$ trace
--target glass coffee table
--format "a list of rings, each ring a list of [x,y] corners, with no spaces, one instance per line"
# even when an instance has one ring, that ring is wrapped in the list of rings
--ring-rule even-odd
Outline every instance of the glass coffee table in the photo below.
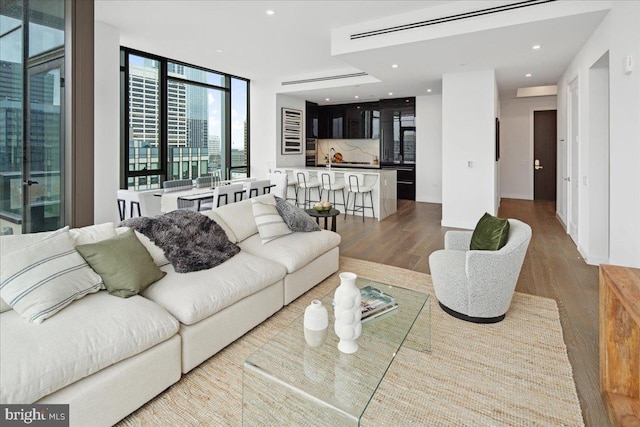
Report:
[[[333,330],[333,291],[323,298],[322,302],[329,312],[329,328],[326,341],[321,346],[311,347],[304,341],[303,314],[268,341],[244,362],[243,379],[243,426],[283,425],[310,426],[358,426],[363,414],[401,346],[428,353],[431,349],[430,328],[430,307],[428,294],[389,285],[358,277],[357,283],[359,287],[370,285],[392,296],[397,300],[399,308],[362,325],[362,335],[358,340],[359,350],[352,354],[343,354],[337,349],[338,339]]]

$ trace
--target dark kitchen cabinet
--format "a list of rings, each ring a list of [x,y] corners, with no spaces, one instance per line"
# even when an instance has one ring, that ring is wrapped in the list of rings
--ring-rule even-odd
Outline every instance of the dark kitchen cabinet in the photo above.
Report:
[[[380,100],[381,158],[383,168],[397,169],[397,199],[415,200],[415,152],[416,138],[415,115],[415,98],[392,99]]]
[[[305,133],[307,139],[318,139],[318,119],[319,121],[318,113],[318,104],[307,101],[305,107]]]
[[[318,138],[325,139],[341,139],[345,137],[344,129],[345,117],[344,107],[340,105],[333,106],[318,106]]]
[[[381,158],[383,163],[392,164],[396,164],[415,163],[415,98],[402,98],[398,99],[388,99],[380,101],[381,150]]]
[[[364,126],[363,123],[362,106],[360,105],[353,104],[345,106],[344,110],[345,118],[344,116],[345,130],[345,137],[352,139],[358,139],[363,138],[363,130]]]
[[[380,116],[377,102],[366,102],[368,103],[344,104],[318,107],[318,138],[327,139],[349,139],[380,138]]]
[[[415,164],[406,164],[404,165],[383,165],[381,169],[392,169],[397,171],[397,198],[407,200],[415,200],[416,195],[415,178]]]

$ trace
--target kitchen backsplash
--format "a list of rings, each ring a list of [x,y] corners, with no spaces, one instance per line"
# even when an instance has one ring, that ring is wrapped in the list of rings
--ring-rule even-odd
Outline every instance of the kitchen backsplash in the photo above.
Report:
[[[330,149],[334,147],[335,153],[342,153],[342,162],[360,163],[364,163],[373,165],[377,165],[379,160],[380,147],[380,143],[379,139],[319,139],[317,142],[317,164],[325,164]]]

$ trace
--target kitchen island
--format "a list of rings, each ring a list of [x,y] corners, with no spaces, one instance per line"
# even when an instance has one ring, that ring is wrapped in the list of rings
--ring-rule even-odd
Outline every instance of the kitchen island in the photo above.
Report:
[[[290,182],[295,182],[294,170],[306,170],[310,172],[310,178],[321,183],[320,174],[324,171],[332,170],[336,175],[336,179],[337,183],[344,184],[344,174],[350,172],[358,173],[364,175],[364,184],[361,185],[372,187],[372,192],[374,211],[374,216],[369,208],[365,209],[365,216],[369,217],[373,216],[379,220],[382,220],[388,216],[394,214],[397,209],[397,174],[396,170],[381,169],[375,169],[335,167],[330,168],[324,167],[302,167],[300,168],[277,168],[282,171],[286,171]],[[336,197],[337,207],[344,213],[344,208],[341,204],[341,192],[336,192]],[[316,190],[312,190],[311,196],[313,201],[317,199],[317,194]],[[303,194],[299,191],[299,203],[303,204]],[[288,197],[295,198],[292,189],[289,189],[290,193]],[[327,191],[323,195],[323,200],[327,200]],[[353,196],[349,201],[350,206],[352,206]],[[367,207],[369,202],[368,197],[365,200]],[[345,184],[345,197],[346,199],[347,189]]]

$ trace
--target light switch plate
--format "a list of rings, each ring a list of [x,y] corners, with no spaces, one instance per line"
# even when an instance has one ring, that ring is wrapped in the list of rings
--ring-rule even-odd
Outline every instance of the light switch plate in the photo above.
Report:
[[[624,62],[624,69],[625,74],[630,74],[633,70],[633,59],[631,55],[629,55],[625,57]]]

